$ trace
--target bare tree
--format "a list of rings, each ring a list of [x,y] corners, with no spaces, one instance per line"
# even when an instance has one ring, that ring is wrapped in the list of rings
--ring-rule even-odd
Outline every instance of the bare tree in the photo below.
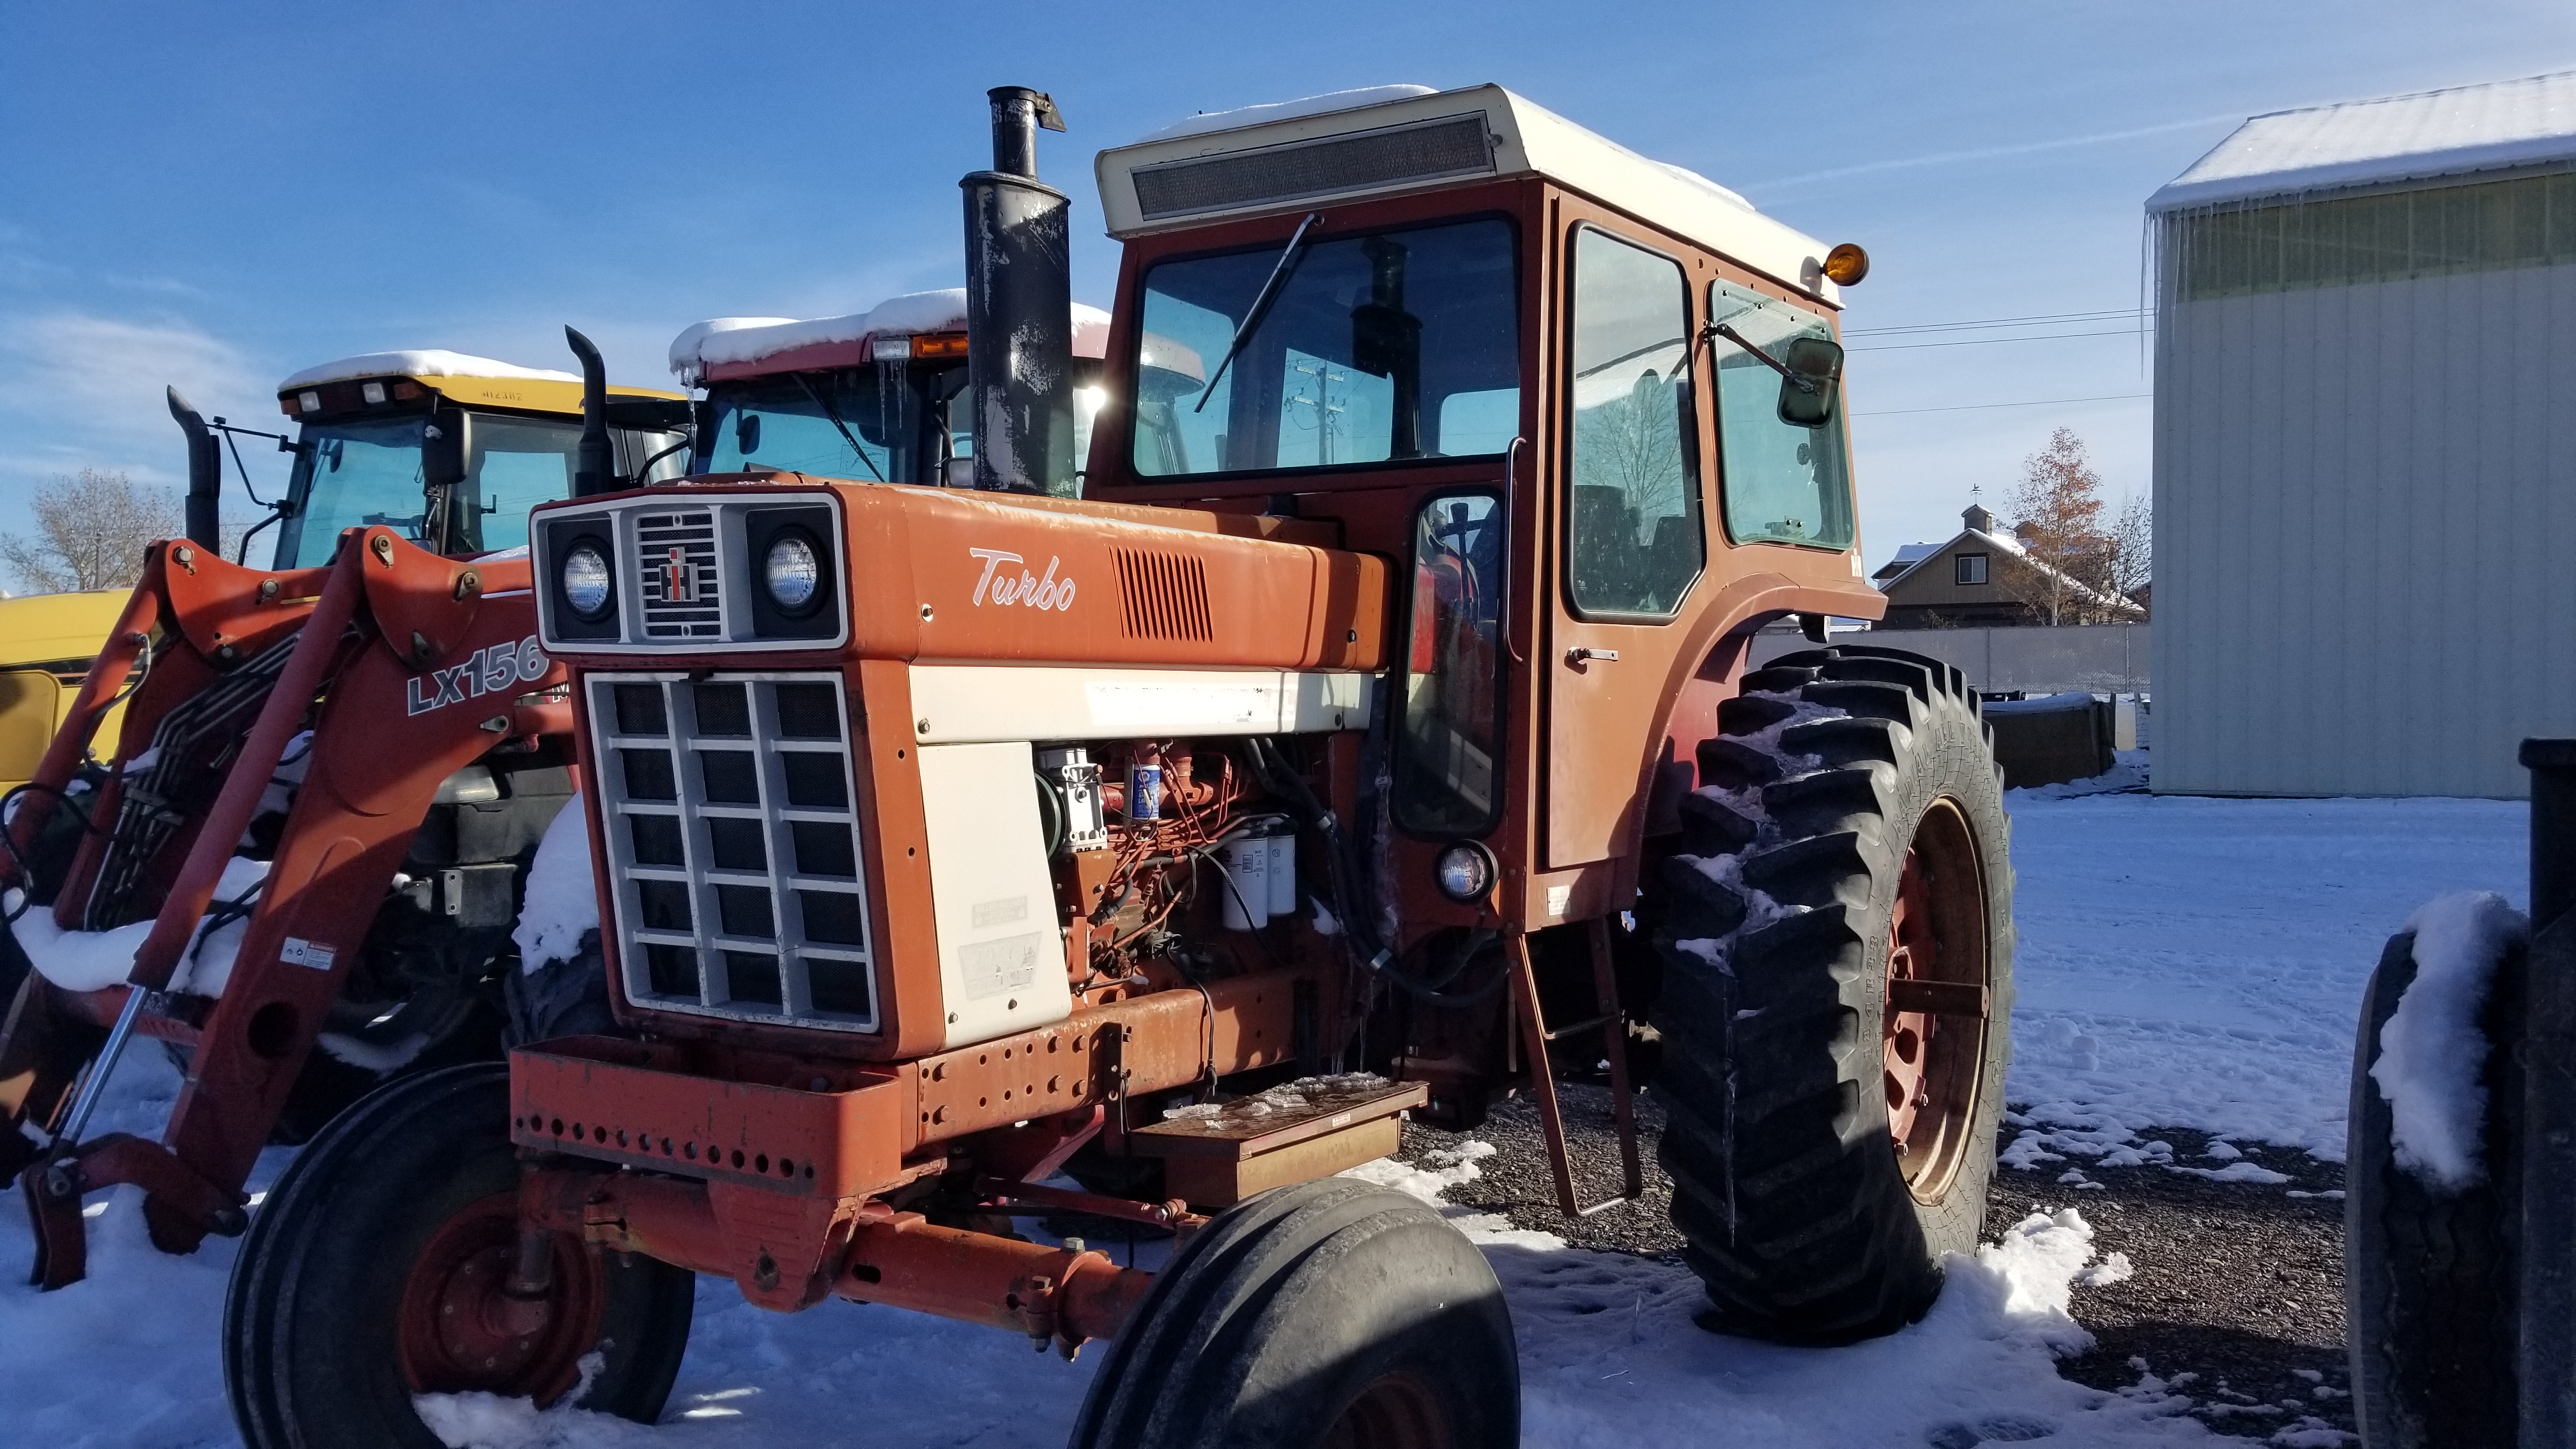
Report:
[[[2121,507],[2105,536],[2106,544],[2102,582],[2114,596],[2134,602],[2152,580],[2152,520],[2150,503],[2145,495],[2132,495]]]
[[[2008,500],[2019,550],[1995,561],[1998,585],[2032,609],[2038,623],[2049,625],[2110,622],[2137,616],[2118,577],[2134,570],[2142,584],[2147,561],[2144,504],[2133,500],[2106,531],[2102,524],[2101,481],[2079,436],[2063,427],[2054,430],[2047,446],[2025,460],[2023,475]]]
[[[85,468],[36,491],[32,504],[40,537],[0,536],[0,556],[27,591],[46,592],[101,589],[132,584],[140,575],[144,548],[153,541],[181,536],[185,529],[179,499],[165,491],[135,484],[125,473]]]

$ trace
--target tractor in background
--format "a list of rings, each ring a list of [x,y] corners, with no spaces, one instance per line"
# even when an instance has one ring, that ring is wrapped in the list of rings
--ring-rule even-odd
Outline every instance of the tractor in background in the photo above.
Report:
[[[243,1226],[243,1185],[266,1142],[305,1139],[344,1105],[391,1075],[500,1056],[517,960],[510,939],[527,863],[576,783],[561,673],[539,651],[523,546],[531,504],[681,473],[688,412],[677,393],[599,387],[586,415],[581,378],[437,351],[366,355],[302,372],[279,386],[280,411],[299,424],[289,486],[267,523],[278,528],[266,568],[225,561],[217,545],[213,507],[222,482],[215,430],[173,392],[170,405],[190,440],[189,537],[153,545],[27,782],[11,792],[5,882],[12,917],[0,940],[16,996],[0,1034],[0,1168],[17,1176],[39,1243],[33,1281],[58,1288],[85,1273],[84,1194],[124,1181],[142,1185],[153,1242],[174,1253]],[[160,1142],[87,1130],[119,1054],[148,1036],[183,1065],[183,1087]]]
[[[246,1444],[431,1444],[415,1396],[476,1391],[654,1419],[678,1370],[701,1272],[780,1312],[840,1297],[994,1326],[1066,1355],[1105,1340],[1074,1445],[1509,1446],[1519,1439],[1516,1345],[1497,1281],[1472,1244],[1417,1200],[1334,1174],[1392,1150],[1400,1117],[1463,1129],[1507,1093],[1537,1099],[1562,1208],[1585,1212],[1554,1094],[1557,1074],[1608,1065],[1626,1158],[1613,1202],[1639,1193],[1628,1047],[1652,1024],[1675,1216],[1719,1329],[1795,1342],[1847,1342],[1918,1318],[1980,1226],[2003,1087],[2013,943],[2006,817],[1978,700],[1955,669],[1897,651],[1820,647],[1748,668],[1763,623],[1881,612],[1859,566],[1835,317],[1866,256],[1800,236],[1709,181],[1641,158],[1494,85],[1212,116],[1096,160],[1104,216],[1124,249],[1078,500],[1066,195],[1037,179],[1037,132],[1063,123],[1038,91],[993,91],[994,167],[963,179],[968,264],[965,488],[752,467],[546,505],[530,524],[539,647],[566,676],[617,1032],[567,1035],[381,1088],[315,1139],[256,1214],[227,1302],[226,1383]],[[1161,1271],[1006,1231],[1007,1220],[1075,1210],[1172,1234]]]

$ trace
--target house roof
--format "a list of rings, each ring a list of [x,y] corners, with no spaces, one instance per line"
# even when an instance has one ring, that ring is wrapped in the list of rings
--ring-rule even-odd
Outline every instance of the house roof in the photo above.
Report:
[[[1872,575],[1873,579],[1897,576],[1913,565],[1941,549],[1943,545],[1927,543],[1901,545],[1892,558]]]
[[[2070,588],[2095,606],[2123,610],[2137,610],[2139,606],[2127,599],[2115,600],[2096,591],[2028,554],[2019,542],[2004,536],[1973,528],[1965,528],[1948,541],[1938,545],[1910,545],[1906,548],[1922,548],[1926,551],[1893,576],[1874,581],[1882,593],[1886,593],[1934,558],[1949,552],[1962,543],[1976,543],[2017,556],[2028,566],[2063,579]]]
[[[2450,176],[2509,167],[2576,159],[2576,70],[2516,79],[2256,115],[2148,200],[2147,210],[2156,213],[2360,185]]]

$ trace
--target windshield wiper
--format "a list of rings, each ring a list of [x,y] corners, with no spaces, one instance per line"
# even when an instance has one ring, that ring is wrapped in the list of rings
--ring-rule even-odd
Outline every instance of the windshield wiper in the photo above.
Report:
[[[1321,213],[1309,213],[1292,234],[1276,265],[1233,335],[1228,348],[1193,408],[1193,413],[1202,411],[1209,397],[1251,335],[1259,326],[1301,254],[1304,240],[1311,228],[1322,219]]]
[[[814,386],[805,373],[793,373],[799,383],[853,450],[875,478],[881,483],[887,481],[875,463],[870,459],[837,410]]]

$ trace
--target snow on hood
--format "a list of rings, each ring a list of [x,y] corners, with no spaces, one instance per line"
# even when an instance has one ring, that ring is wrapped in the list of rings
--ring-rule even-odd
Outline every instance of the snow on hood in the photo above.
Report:
[[[1175,139],[1198,134],[1339,111],[1437,93],[1433,87],[1415,84],[1394,84],[1343,90],[1284,101],[1197,114],[1144,135],[1135,144]]]
[[[288,377],[276,387],[281,393],[326,383],[384,376],[442,377],[446,376],[580,382],[578,375],[560,371],[525,368],[491,359],[439,349],[380,352],[353,356],[307,368]]]
[[[2576,70],[2496,82],[2257,115],[2248,119],[2216,147],[2148,200],[2148,211],[2159,212],[2370,183],[2426,178],[2576,157]]]
[[[150,918],[100,932],[61,930],[49,908],[32,908],[7,927],[36,970],[54,985],[73,991],[94,991],[125,983],[137,953],[157,923]],[[212,997],[222,994],[246,931],[246,916],[193,939],[182,954],[171,990]],[[270,863],[235,857],[227,862],[213,894],[217,903],[239,899],[267,875]],[[11,909],[17,905],[18,893],[4,893]]]
[[[967,293],[962,287],[895,296],[866,311],[822,319],[722,318],[694,324],[675,337],[667,355],[671,371],[692,386],[701,381],[710,366],[750,363],[812,345],[857,342],[871,336],[891,336],[960,331],[967,326]],[[1108,313],[1077,302],[1072,305],[1073,354],[1097,358],[1105,353]]]

